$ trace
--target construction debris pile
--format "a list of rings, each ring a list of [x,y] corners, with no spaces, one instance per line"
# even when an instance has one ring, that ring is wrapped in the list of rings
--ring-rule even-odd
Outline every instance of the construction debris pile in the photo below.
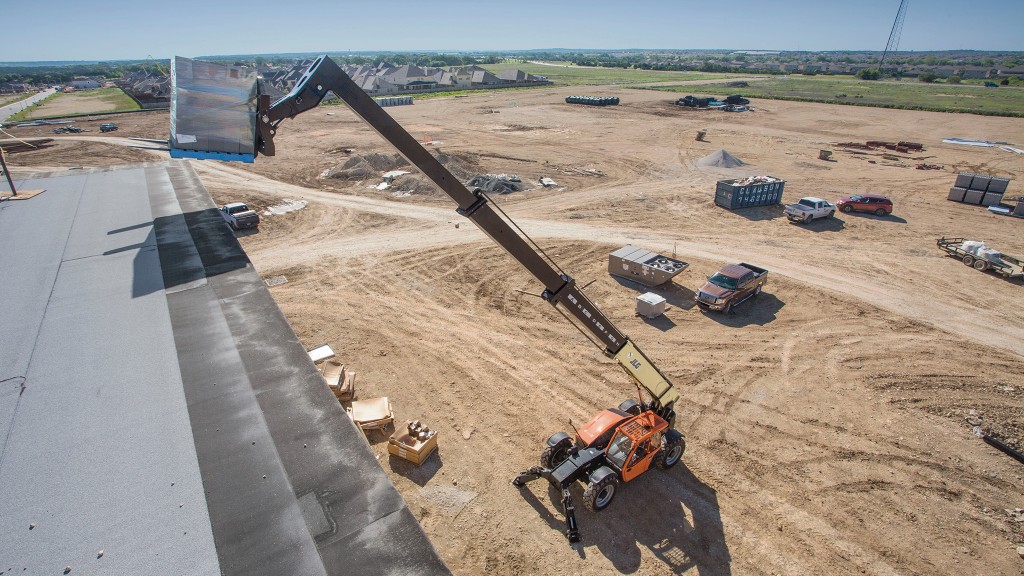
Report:
[[[470,179],[466,183],[469,188],[479,188],[489,193],[506,194],[513,192],[518,192],[527,189],[520,177],[516,175],[496,174],[488,174],[484,176],[477,176]]]
[[[603,106],[618,105],[621,100],[617,97],[602,97],[580,96],[568,96],[565,100],[566,103],[575,104],[581,104],[595,106]]]
[[[749,106],[750,101],[738,94],[729,96],[722,100],[718,100],[713,97],[703,98],[699,98],[692,95],[688,95],[678,99],[674,102],[676,105],[688,108],[704,110],[709,110],[713,109],[731,112],[739,112],[751,110]]]
[[[988,175],[969,173],[959,173],[947,197],[948,200],[969,204],[987,206],[994,206],[999,205],[1010,181],[1009,179]]]

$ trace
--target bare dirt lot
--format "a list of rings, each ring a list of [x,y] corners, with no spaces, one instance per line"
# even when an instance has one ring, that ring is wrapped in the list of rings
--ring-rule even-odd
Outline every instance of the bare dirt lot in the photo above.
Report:
[[[561,103],[579,87],[429,100],[387,110],[414,135],[473,171],[554,178],[560,186],[494,197],[576,279],[609,317],[638,343],[682,391],[677,427],[688,438],[684,466],[650,472],[623,486],[610,508],[596,515],[579,507],[583,545],[568,546],[557,495],[541,481],[520,490],[508,484],[517,472],[536,464],[544,438],[636,394],[624,374],[541,299],[536,281],[455,212],[447,198],[406,184],[379,191],[379,174],[353,179],[325,177],[354,157],[393,151],[342,106],[321,107],[281,126],[276,155],[251,166],[193,162],[217,202],[243,200],[261,208],[291,197],[310,201],[303,211],[265,218],[258,232],[239,238],[260,274],[289,279],[271,290],[301,339],[311,345],[329,341],[358,376],[360,397],[390,396],[399,420],[420,419],[440,431],[440,451],[419,468],[388,456],[381,433],[368,435],[374,450],[448,565],[457,574],[1024,574],[1016,546],[1024,544],[1024,525],[1006,511],[1024,507],[1024,466],[980,441],[963,419],[975,412],[995,436],[1024,448],[1024,285],[965,267],[936,249],[937,236],[971,236],[1018,257],[1024,256],[1024,221],[944,200],[959,169],[1013,177],[1007,196],[1022,196],[1023,157],[1005,151],[941,144],[942,137],[959,136],[1024,144],[1024,120],[755,100],[756,113],[687,112],[667,104],[672,95],[636,90],[590,89],[588,94],[621,96],[621,107],[591,108]],[[897,206],[892,217],[846,214],[806,226],[787,223],[779,206],[730,212],[712,205],[716,179],[766,173],[786,179],[785,202],[807,195],[888,194]],[[627,243],[671,253],[692,265],[670,285],[656,290],[672,305],[664,317],[647,321],[633,315],[634,298],[647,290],[607,275],[607,253]],[[694,307],[693,291],[722,264],[742,260],[771,270],[765,293],[724,316]],[[90,165],[99,139],[57,136],[56,147],[9,157],[18,174],[48,167]],[[844,153],[832,143],[867,140],[910,140],[926,145],[918,160]],[[696,166],[696,160],[722,147],[749,165],[718,172]],[[167,114],[138,114],[131,136],[167,137]],[[111,154],[135,162],[139,152],[110,146]],[[833,163],[816,159],[820,148],[836,149]],[[914,170],[918,161],[945,166],[941,171]],[[697,129],[707,129],[709,142],[693,141]]]

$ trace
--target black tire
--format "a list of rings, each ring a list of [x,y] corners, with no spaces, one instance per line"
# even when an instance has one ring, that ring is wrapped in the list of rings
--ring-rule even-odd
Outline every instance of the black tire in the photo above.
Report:
[[[841,210],[845,213],[850,213],[853,211],[853,207],[851,205],[847,204],[847,205],[842,206]]]
[[[884,209],[880,208],[875,210],[875,215],[881,217],[887,215],[887,213]]]
[[[835,212],[833,211],[829,211],[831,212],[827,213],[826,218],[830,218],[834,217]]]
[[[549,469],[553,469],[567,459],[571,448],[571,444],[564,442],[555,445],[546,447],[542,452],[540,458],[540,462],[543,467]]]
[[[974,262],[974,258],[973,257],[969,255],[965,255],[962,259],[963,263],[968,266],[973,266]]]
[[[725,306],[722,310],[722,314],[730,314],[732,310],[732,306],[733,306],[732,300],[730,300]]]
[[[627,399],[618,405],[618,409],[634,416],[639,415],[643,411],[643,407],[635,400],[631,399]]]
[[[592,512],[597,512],[607,507],[612,501],[617,490],[618,479],[613,475],[608,475],[598,483],[590,483],[585,490],[583,495],[585,507]]]
[[[973,266],[976,270],[985,271],[988,267],[988,262],[982,259],[978,259],[974,261]]]
[[[753,295],[755,298],[761,294],[762,290],[762,285],[758,285],[755,289]]]
[[[806,225],[810,224],[813,219],[812,215],[808,215],[803,218],[802,223]]]
[[[669,469],[676,465],[681,460],[682,456],[685,451],[685,440],[681,437],[676,441],[670,441],[666,435],[662,440],[662,447],[656,459],[657,465],[663,469]]]

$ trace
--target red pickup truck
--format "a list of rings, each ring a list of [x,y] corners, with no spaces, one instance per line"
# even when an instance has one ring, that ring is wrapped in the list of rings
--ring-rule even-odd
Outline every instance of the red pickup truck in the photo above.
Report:
[[[729,313],[735,305],[739,304],[751,297],[757,296],[761,291],[767,280],[768,270],[746,263],[728,265],[709,278],[707,282],[700,287],[695,296],[696,303],[703,308],[711,310],[719,310],[725,313]]]

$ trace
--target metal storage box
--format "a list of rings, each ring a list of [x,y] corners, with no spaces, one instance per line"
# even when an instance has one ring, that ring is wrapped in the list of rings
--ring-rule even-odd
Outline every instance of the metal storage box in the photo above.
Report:
[[[985,175],[975,174],[973,178],[969,189],[979,191],[987,191],[989,184],[991,180],[991,176]]]
[[[982,199],[985,193],[981,191],[975,190],[968,190],[965,194],[963,201],[965,203],[977,205],[980,205]]]
[[[633,246],[628,245],[610,254],[608,268],[609,274],[636,281],[647,286],[655,286],[663,284],[669,281],[688,267],[688,263],[653,252]]]
[[[665,312],[667,306],[666,299],[652,292],[649,292],[636,297],[636,313],[647,318],[655,318],[661,315]]]
[[[750,178],[722,180],[717,183],[715,195],[715,204],[731,210],[749,207],[774,205],[780,202],[784,188],[785,181],[768,176],[760,176]]]
[[[1000,193],[987,192],[982,199],[981,204],[984,206],[991,206],[1000,204],[1003,195]]]
[[[962,187],[957,186],[951,188],[947,199],[952,201],[959,202],[963,202],[967,189]]]
[[[1002,194],[1006,192],[1009,183],[1009,179],[1005,178],[997,177],[992,177],[988,187],[987,191],[993,193]]]
[[[974,173],[959,173],[956,179],[955,186],[961,188],[965,189],[970,188],[971,182],[974,176]]]

